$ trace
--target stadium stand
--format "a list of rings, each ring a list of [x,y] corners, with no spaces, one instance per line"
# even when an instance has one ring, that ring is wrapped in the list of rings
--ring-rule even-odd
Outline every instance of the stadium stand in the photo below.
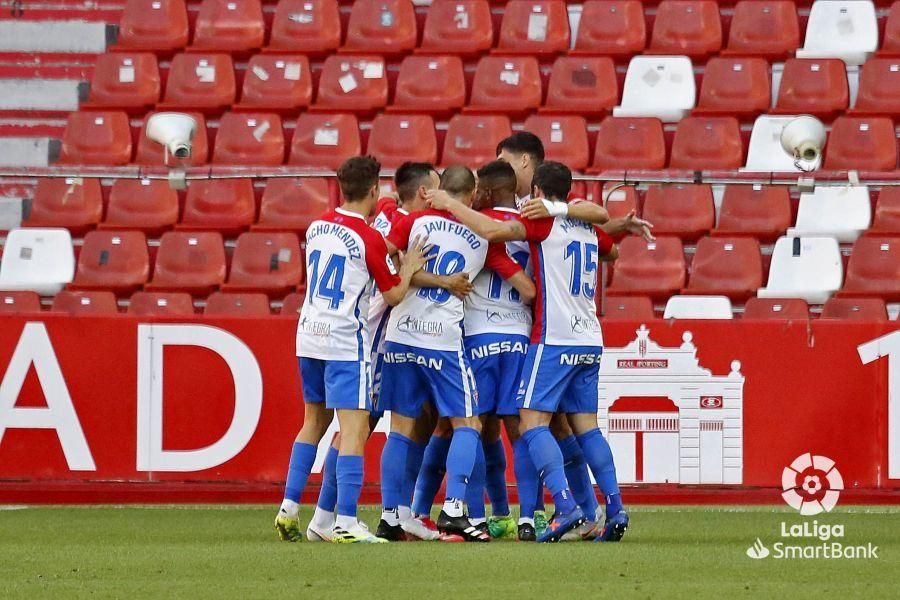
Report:
[[[15,229],[7,234],[0,264],[0,290],[9,291],[33,291],[45,296],[51,296],[57,293],[72,280],[75,269],[75,261],[70,232],[64,229],[35,229]]]
[[[670,319],[723,319],[728,320],[733,318],[731,301],[726,296],[699,296],[677,295],[669,298],[666,304],[663,318]]]
[[[237,292],[263,292],[270,296],[281,297],[294,290],[304,282],[304,259],[297,236],[292,233],[279,233],[249,232],[241,235],[237,240],[228,281],[223,290]]]
[[[41,301],[38,293],[31,291],[2,291],[0,294],[0,314],[14,314],[36,312],[41,312]]]
[[[194,308],[190,294],[180,292],[168,293],[146,292],[138,292],[130,297],[127,313],[134,316],[190,316],[195,314]]]
[[[208,297],[203,313],[208,316],[265,316],[270,314],[269,298],[264,294],[258,293],[231,293],[215,292]]]
[[[652,300],[648,297],[635,296],[631,297],[627,296],[617,297],[607,297],[602,315],[602,319],[631,320],[653,319],[655,317]]]
[[[40,228],[55,227],[66,228],[73,236],[81,236],[100,222],[103,214],[103,201],[100,180],[91,178],[50,178],[39,181],[36,187],[29,217],[22,225],[26,227],[36,227]]]
[[[108,290],[120,295],[126,295],[141,288],[149,280],[150,264],[146,239],[143,233],[138,231],[93,231],[86,234],[79,257],[74,279],[69,289],[79,291]]]
[[[145,287],[146,291],[177,292],[187,292],[197,296],[205,296],[224,283],[226,275],[226,259],[222,236],[216,232],[186,232],[174,231],[166,233],[162,236],[156,258],[153,279]]]
[[[115,294],[109,291],[70,291],[66,290],[59,293],[54,297],[51,309],[54,312],[60,312],[72,315],[113,315],[118,314],[118,307]]]
[[[160,236],[163,231],[173,228],[178,220],[179,210],[179,201],[177,192],[165,181],[144,179],[121,179],[114,182],[110,191],[105,220],[97,226],[101,229],[120,230],[138,229],[151,236]]]

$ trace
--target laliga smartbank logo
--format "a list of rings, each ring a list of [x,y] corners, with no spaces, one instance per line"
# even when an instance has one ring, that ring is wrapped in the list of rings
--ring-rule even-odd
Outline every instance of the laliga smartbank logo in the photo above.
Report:
[[[820,523],[816,520],[804,520],[793,524],[782,521],[780,531],[781,541],[774,542],[771,549],[759,538],[745,551],[748,557],[758,560],[771,556],[776,559],[797,559],[814,558],[837,559],[857,559],[878,558],[878,547],[869,542],[865,545],[848,545],[835,538],[844,538],[845,528],[843,524]],[[808,453],[799,456],[782,471],[782,497],[786,503],[805,517],[818,515],[824,512],[830,512],[836,505],[844,487],[842,478],[833,460],[824,456]]]

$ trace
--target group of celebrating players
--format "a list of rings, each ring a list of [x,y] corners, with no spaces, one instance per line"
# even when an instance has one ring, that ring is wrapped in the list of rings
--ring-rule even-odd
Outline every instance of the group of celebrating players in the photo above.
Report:
[[[649,224],[630,215],[612,221],[601,205],[569,199],[573,175],[563,163],[546,161],[539,137],[519,131],[498,144],[498,157],[474,173],[464,166],[450,166],[440,174],[428,163],[405,163],[395,173],[396,195],[379,199],[379,163],[371,157],[350,157],[337,172],[344,204],[311,223],[306,236],[308,286],[296,334],[305,409],[304,423],[292,448],[284,498],[274,524],[282,541],[302,540],[298,506],[320,443],[336,412],[340,430],[326,456],[321,491],[305,537],[310,541],[380,543],[410,539],[485,542],[493,538],[517,536],[520,541],[554,542],[564,538],[619,541],[626,531],[630,520],[622,505],[611,449],[597,424],[599,368],[603,344],[595,303],[599,262],[617,258],[616,239],[629,233],[652,238]],[[390,431],[381,458],[382,518],[374,535],[357,519],[365,443],[384,411],[391,411]],[[520,506],[518,524],[510,514],[505,476],[506,458],[500,435],[501,422],[513,447],[513,464]],[[430,517],[432,504],[446,475],[446,496],[436,523]],[[548,521],[543,512],[544,485],[552,495],[555,511]],[[603,494],[603,504],[597,501],[589,469]],[[492,505],[492,517],[486,520],[485,491]]]

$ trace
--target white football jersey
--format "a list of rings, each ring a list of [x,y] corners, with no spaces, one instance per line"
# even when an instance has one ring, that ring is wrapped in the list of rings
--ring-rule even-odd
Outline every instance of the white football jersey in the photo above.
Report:
[[[478,274],[473,282],[473,290],[464,301],[465,318],[464,322],[465,336],[487,333],[530,336],[532,327],[532,318],[531,307],[523,304],[517,290],[495,271],[485,268]],[[506,251],[518,265],[522,267],[530,277],[532,273],[529,244],[523,241],[506,242]],[[518,210],[500,207],[481,211],[498,221],[518,218]]]
[[[429,210],[411,214],[395,223],[388,238],[397,248],[405,248],[417,237],[427,240],[435,256],[428,261],[425,270],[440,275],[451,275],[465,271],[472,281],[486,264],[506,278],[521,270],[507,254],[502,244],[490,244],[454,218],[449,212]],[[442,288],[422,288],[411,290],[400,304],[392,309],[386,336],[387,341],[400,343],[415,347],[435,350],[458,351],[462,347],[463,301]]]
[[[372,345],[370,353],[383,353],[384,349],[385,333],[390,310],[382,295],[377,288],[373,286],[373,295],[370,302],[368,317],[369,328]],[[380,200],[376,208],[376,216],[372,224],[373,228],[386,238],[389,234],[394,223],[403,217],[409,214],[406,210],[399,208],[393,198],[386,197]]]
[[[373,281],[383,291],[391,288],[399,283],[383,237],[369,226],[361,215],[338,208],[314,221],[306,232],[306,269],[308,280],[306,296],[301,312],[297,332],[297,356],[327,360],[369,361],[368,313]]]

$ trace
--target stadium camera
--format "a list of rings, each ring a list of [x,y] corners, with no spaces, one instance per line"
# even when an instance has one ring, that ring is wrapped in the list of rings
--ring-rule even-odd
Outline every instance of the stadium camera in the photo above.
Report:
[[[808,172],[817,168],[821,157],[821,153],[826,140],[826,129],[820,120],[808,115],[803,115],[789,121],[782,131],[780,140],[783,150],[793,157],[795,167],[802,171]]]
[[[169,154],[180,160],[184,160],[190,158],[192,150],[192,143],[197,127],[197,121],[192,117],[183,113],[166,112],[150,116],[147,127],[147,136],[152,140],[163,145],[166,150],[165,161],[167,162]]]

